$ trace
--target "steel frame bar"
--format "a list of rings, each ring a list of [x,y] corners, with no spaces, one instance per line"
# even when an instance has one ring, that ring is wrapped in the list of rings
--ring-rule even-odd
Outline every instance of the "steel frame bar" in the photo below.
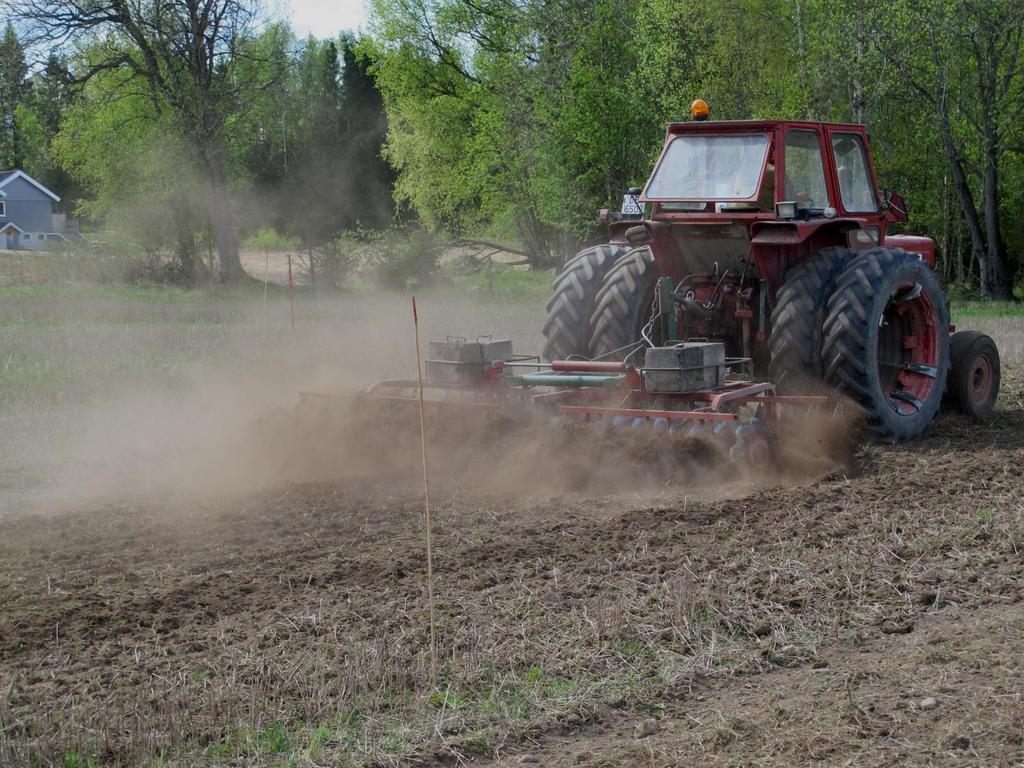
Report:
[[[758,384],[751,384],[747,386],[714,394],[709,401],[711,410],[718,411],[724,405],[729,403],[747,401],[753,396],[768,392],[774,393],[774,384],[770,383],[760,383]]]
[[[555,371],[591,373],[619,373],[626,372],[627,368],[626,364],[622,362],[586,361],[557,360],[550,363],[551,369]]]
[[[808,395],[765,395],[751,398],[750,402],[761,404],[778,405],[811,406],[822,406],[828,404],[828,397],[824,396]]]
[[[710,411],[684,411],[645,409],[617,408],[586,406],[560,406],[559,411],[564,414],[601,415],[621,416],[635,418],[664,418],[668,420],[734,421],[738,421],[739,416],[733,413]]]
[[[427,407],[439,406],[443,407],[462,408],[470,410],[495,411],[499,409],[499,403],[450,400],[425,400],[423,404]],[[364,395],[364,399],[376,401],[387,404],[419,405],[419,398],[409,398],[392,396],[372,395]]]

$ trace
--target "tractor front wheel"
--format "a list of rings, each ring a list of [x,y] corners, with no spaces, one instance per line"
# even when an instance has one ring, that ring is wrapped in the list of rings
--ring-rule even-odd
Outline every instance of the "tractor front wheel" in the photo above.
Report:
[[[946,397],[950,404],[966,415],[980,419],[988,415],[993,409],[998,396],[1001,375],[999,354],[994,341],[987,335],[972,331],[960,331],[952,335],[950,347],[951,366],[947,386]]]
[[[567,359],[588,355],[592,333],[591,318],[595,307],[596,297],[602,286],[606,274],[613,264],[626,252],[626,248],[617,244],[604,244],[585,249],[568,262],[555,281],[552,295],[547,304],[547,317],[543,330],[545,341],[543,351],[544,358],[550,361]]]
[[[606,276],[602,287],[597,296],[596,305],[591,322],[593,329],[589,353],[593,359],[614,360],[623,360],[637,348],[644,329],[651,317],[659,274],[650,248],[645,246],[630,251],[618,259]]]
[[[866,410],[869,428],[879,440],[894,442],[918,438],[928,430],[941,404],[949,367],[950,351],[948,311],[944,294],[935,274],[923,260],[900,249],[880,247],[857,256],[839,278],[829,303],[824,325],[823,360],[825,382],[850,397]]]

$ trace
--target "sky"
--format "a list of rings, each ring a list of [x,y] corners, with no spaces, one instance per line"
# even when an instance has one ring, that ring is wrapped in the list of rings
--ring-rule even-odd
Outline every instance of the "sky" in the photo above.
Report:
[[[366,28],[367,24],[363,0],[278,0],[278,12],[291,20],[293,29],[297,36],[302,37],[311,34],[319,38],[333,37],[343,30],[355,31]]]

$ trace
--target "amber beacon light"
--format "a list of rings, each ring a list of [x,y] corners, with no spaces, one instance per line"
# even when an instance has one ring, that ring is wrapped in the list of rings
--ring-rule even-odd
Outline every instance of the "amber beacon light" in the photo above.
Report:
[[[709,108],[706,102],[702,99],[696,99],[691,106],[691,116],[694,121],[703,121],[709,119]]]

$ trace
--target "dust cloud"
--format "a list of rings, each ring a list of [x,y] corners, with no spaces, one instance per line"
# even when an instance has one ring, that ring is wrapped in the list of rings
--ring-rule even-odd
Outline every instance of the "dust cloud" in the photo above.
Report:
[[[43,367],[60,365],[66,382],[43,404],[29,403],[4,416],[4,430],[18,449],[5,454],[0,479],[0,509],[46,509],[139,499],[189,499],[265,489],[291,480],[289,454],[301,441],[294,432],[294,413],[302,392],[354,394],[379,378],[415,376],[415,357],[409,297],[396,294],[340,294],[298,298],[295,331],[289,327],[287,300],[278,289],[265,304],[258,292],[248,299],[228,298],[226,307],[213,310],[184,301],[181,306],[128,306],[122,301],[77,301],[32,306],[30,321],[58,326],[26,341],[25,357],[34,355]],[[512,306],[489,309],[486,301],[440,291],[420,297],[424,338],[457,334],[462,327],[530,340]],[[117,370],[146,372],[120,378]],[[334,479],[327,468],[317,479]],[[396,435],[397,442],[413,436]]]
[[[297,329],[288,328],[286,301],[276,295],[265,305],[259,297],[233,304],[228,315],[189,324],[178,317],[131,318],[107,327],[108,338],[86,338],[72,325],[64,345],[86,344],[87,352],[125,366],[141,357],[158,367],[183,356],[182,343],[203,350],[177,369],[171,386],[158,374],[142,380],[106,381],[102,391],[90,391],[33,420],[30,414],[22,420],[23,457],[31,463],[36,481],[30,491],[0,497],[0,508],[52,511],[117,503],[188,504],[197,500],[254,493],[294,482],[368,480],[416,493],[420,481],[419,424],[415,407],[382,405],[356,396],[376,379],[415,377],[414,339],[408,297],[397,294],[342,294],[303,298],[297,305]],[[534,412],[468,415],[451,408],[427,411],[431,477],[440,486],[468,487],[515,494],[663,493],[666,487],[718,488],[741,482],[747,485],[811,477],[832,470],[847,428],[802,421],[794,445],[807,445],[806,455],[758,476],[729,463],[717,443],[643,431],[617,432],[579,424],[554,426]],[[539,308],[441,290],[420,295],[423,339],[484,334],[513,339],[518,352],[538,350]],[[328,393],[330,398],[301,398],[303,392]]]

